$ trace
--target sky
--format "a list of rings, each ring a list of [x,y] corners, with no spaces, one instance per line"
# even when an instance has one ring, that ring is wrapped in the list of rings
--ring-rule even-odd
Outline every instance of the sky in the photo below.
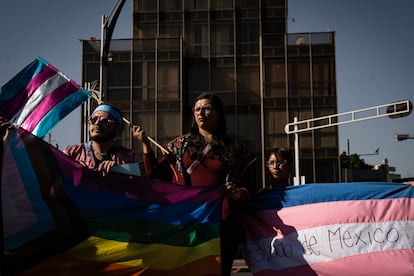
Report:
[[[414,78],[414,15],[414,1],[410,0],[346,0],[288,0],[288,33],[335,32],[336,46],[336,70],[338,105],[338,113],[347,112],[403,100],[414,100],[414,93],[411,82]],[[79,84],[81,80],[81,39],[100,38],[101,22],[102,15],[109,15],[117,0],[75,0],[67,1],[45,0],[3,0],[0,5],[0,33],[1,37],[0,50],[0,85],[2,86],[28,64],[39,56],[45,59]],[[397,142],[394,138],[396,133],[414,135],[414,113],[404,118],[392,119],[386,117],[347,124],[339,126],[339,140],[340,152],[357,153],[368,164],[382,164],[386,159],[401,177],[414,177],[414,139]],[[80,143],[80,110],[77,109],[59,123],[46,139],[62,148],[66,145]],[[132,1],[126,1],[114,31],[113,38],[132,38]],[[378,154],[373,153],[379,148]]]

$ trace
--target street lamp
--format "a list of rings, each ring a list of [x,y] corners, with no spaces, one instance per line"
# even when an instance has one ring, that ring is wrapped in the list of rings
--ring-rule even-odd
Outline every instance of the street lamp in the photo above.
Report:
[[[110,44],[115,26],[116,23],[123,6],[127,0],[117,0],[117,1],[112,10],[110,15],[108,16],[103,15],[101,25],[101,37],[100,60],[100,80],[99,84],[100,96],[100,101],[106,96],[107,88],[108,60]]]
[[[397,141],[401,141],[409,139],[414,139],[414,137],[409,135],[410,134],[397,134],[399,133],[395,134],[395,140]]]

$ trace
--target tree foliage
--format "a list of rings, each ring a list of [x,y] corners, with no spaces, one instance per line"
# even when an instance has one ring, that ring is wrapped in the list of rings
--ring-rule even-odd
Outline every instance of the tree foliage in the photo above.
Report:
[[[361,159],[359,155],[357,154],[352,154],[348,156],[346,153],[347,152],[342,152],[340,156],[341,167],[343,168],[354,169],[372,169],[373,167],[374,166],[365,163],[364,159]]]

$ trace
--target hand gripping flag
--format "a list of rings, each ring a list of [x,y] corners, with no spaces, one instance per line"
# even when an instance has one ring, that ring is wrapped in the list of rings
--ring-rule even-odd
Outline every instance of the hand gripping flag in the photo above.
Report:
[[[65,75],[60,71],[43,59],[39,57],[28,65],[0,89],[0,116],[2,116],[12,123],[23,128],[41,138],[45,137],[48,132],[62,119],[79,105],[90,97],[90,93]]]

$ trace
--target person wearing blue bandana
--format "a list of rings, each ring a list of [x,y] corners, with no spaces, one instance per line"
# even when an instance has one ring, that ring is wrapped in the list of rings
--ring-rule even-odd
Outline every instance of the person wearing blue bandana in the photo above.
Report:
[[[68,146],[62,151],[88,168],[100,171],[105,175],[109,173],[112,168],[116,165],[131,163],[138,163],[139,161],[137,157],[132,150],[126,148],[115,143],[115,139],[122,130],[124,124],[123,120],[123,116],[120,110],[114,106],[106,103],[98,105],[92,113],[88,120],[89,133],[90,141],[80,144]],[[131,126],[131,130],[137,139],[143,134],[143,130],[138,126]]]

